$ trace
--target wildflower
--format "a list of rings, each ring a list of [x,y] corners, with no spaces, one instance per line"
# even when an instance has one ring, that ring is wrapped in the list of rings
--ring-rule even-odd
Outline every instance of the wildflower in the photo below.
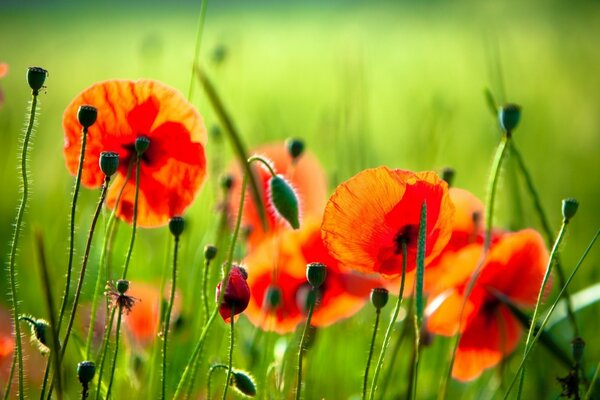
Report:
[[[111,281],[108,282],[106,288],[105,295],[110,298],[113,308],[119,308],[123,313],[123,311],[127,314],[129,314],[138,299],[134,297],[125,294],[129,288],[129,281],[123,280],[119,280],[115,282]]]
[[[108,208],[114,208],[119,192],[124,185],[123,194],[116,212],[117,216],[130,223],[133,218],[134,201],[136,180],[133,165],[137,156],[135,145],[137,137],[149,138],[149,148],[143,154],[141,161],[140,194],[138,208],[138,225],[143,227],[164,226],[173,215],[182,215],[193,200],[205,178],[206,172],[205,146],[206,132],[201,116],[178,92],[158,82],[149,80],[131,81],[113,80],[95,84],[82,92],[67,106],[63,118],[63,126],[65,134],[64,152],[67,168],[71,174],[76,174],[81,143],[80,125],[77,119],[77,110],[81,104],[90,104],[98,108],[98,120],[89,129],[82,175],[82,185],[91,188],[99,187],[104,182],[104,176],[99,166],[99,156],[101,152],[111,151],[118,154],[120,162],[116,176],[107,196]]]
[[[283,334],[292,331],[303,321],[309,300],[310,287],[306,277],[307,264],[315,262],[327,265],[327,273],[324,283],[318,290],[318,300],[311,322],[314,326],[327,326],[341,319],[349,317],[357,312],[367,300],[371,289],[380,285],[378,280],[366,277],[347,270],[342,270],[340,264],[330,256],[323,244],[319,230],[320,219],[314,217],[305,220],[304,225],[297,231],[286,230],[277,237],[268,238],[249,254],[244,261],[250,272],[248,282],[252,296],[247,310],[245,314],[254,325]],[[273,293],[276,293],[276,302],[272,301]]]
[[[281,142],[261,146],[252,150],[250,154],[258,154],[269,160],[275,172],[282,175],[293,187],[299,199],[300,215],[306,217],[313,215],[321,215],[325,206],[327,193],[327,185],[324,171],[316,157],[309,150],[304,150],[300,158],[294,159],[289,153],[285,143]],[[268,201],[269,185],[272,176],[265,168],[252,166],[262,193],[262,198],[266,208],[268,229],[265,233],[262,227],[257,208],[248,188],[246,194],[242,217],[242,224],[249,233],[247,237],[248,244],[252,248],[259,244],[269,233],[283,226],[278,221],[277,215],[272,204]],[[242,177],[242,173],[239,165],[233,165],[229,168],[233,184],[229,199],[228,209],[231,216],[235,218],[239,206]]]
[[[322,225],[322,232],[324,243],[334,258],[344,265],[366,273],[379,273],[388,278],[398,277],[402,272],[402,245],[407,244],[407,271],[415,270],[417,246],[421,206],[424,201],[427,205],[426,244],[426,265],[440,253],[450,238],[454,208],[448,196],[447,184],[432,172],[423,172],[415,173],[399,169],[391,170],[385,166],[363,171],[337,187],[334,194],[330,198],[326,207]]]
[[[500,235],[490,251],[482,266],[480,275],[465,305],[462,324],[458,322],[466,288],[471,274],[478,265],[484,245],[479,243],[479,249],[465,248],[460,256],[461,263],[454,263],[454,268],[462,271],[456,274],[462,276],[461,281],[439,293],[432,294],[432,299],[427,308],[427,328],[430,332],[450,336],[456,334],[461,326],[462,332],[452,373],[453,377],[462,381],[475,379],[486,369],[494,366],[517,347],[521,332],[521,328],[518,321],[512,314],[509,308],[499,300],[498,295],[502,295],[517,305],[524,307],[534,307],[548,260],[548,253],[540,234],[530,228],[517,232]]]
[[[221,302],[219,306],[219,313],[225,322],[229,322],[232,316],[231,313],[233,308],[234,316],[244,311],[247,307],[250,300],[250,292],[247,281],[248,275],[246,270],[237,265],[233,265],[230,271],[225,291]],[[222,281],[217,285],[216,292],[216,300],[219,301],[221,294]]]

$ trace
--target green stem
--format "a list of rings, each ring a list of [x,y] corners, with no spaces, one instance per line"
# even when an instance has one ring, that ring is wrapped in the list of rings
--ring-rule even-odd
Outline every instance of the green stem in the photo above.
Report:
[[[195,66],[199,58],[201,47],[202,35],[204,27],[205,18],[208,0],[201,0],[200,13],[197,33],[196,35],[196,39],[193,62]],[[189,84],[187,101],[191,101],[193,93],[193,83],[195,79],[196,68],[192,67],[192,71]]]
[[[398,298],[395,305],[394,310],[385,334],[384,339],[374,374],[371,386],[369,397],[370,400],[374,400],[379,375],[382,367],[385,355],[398,314],[402,303],[405,283],[407,260],[407,245],[405,241],[402,241],[402,271],[401,280]]]
[[[120,330],[122,318],[122,314],[123,310],[120,304],[118,308],[118,312],[117,323],[115,333],[115,349],[111,369],[108,387],[107,390],[106,399],[110,398],[111,391],[115,374],[114,374],[116,367],[116,363],[118,356],[119,343],[120,335]]]
[[[255,161],[262,163],[273,177],[277,175],[273,169],[273,168],[269,162],[262,157],[258,155],[252,155],[248,160],[248,164],[250,164]]]
[[[204,314],[203,312],[204,318],[208,318],[209,310],[207,290],[208,282],[208,273],[210,264],[210,260],[206,259],[205,260],[204,265],[204,269],[202,279],[202,300],[204,312]]]
[[[230,381],[232,372],[232,363],[234,343],[234,327],[235,313],[234,306],[232,303],[231,307],[230,328],[230,342],[228,358],[228,367],[227,376],[223,393],[222,400],[226,400]]]
[[[532,318],[525,345],[525,351],[529,348],[535,329],[537,317],[543,296],[545,292],[545,288],[551,272],[553,264],[558,253],[558,248],[564,237],[568,223],[565,219],[562,225],[551,252],[550,256],[538,295]],[[521,398],[525,375],[526,368],[522,367],[519,386],[517,394],[517,399]],[[525,353],[524,351],[523,359],[525,359]]]
[[[179,236],[175,236],[174,241],[173,270],[172,275],[172,282],[169,302],[168,305],[165,320],[163,327],[163,348],[162,371],[162,394],[161,398],[164,400],[166,393],[167,369],[167,348],[168,336],[170,325],[170,320],[175,296],[177,273],[177,260],[179,241]]]
[[[60,362],[62,362],[64,358],[68,342],[76,315],[79,299],[83,285],[84,280],[94,233],[98,218],[102,209],[110,180],[110,176],[106,176],[105,179],[97,206],[93,217],[88,235],[78,283],[74,297],[71,313],[66,330],[60,355]]]
[[[100,395],[102,383],[103,374],[104,370],[104,365],[108,351],[109,344],[110,340],[110,336],[112,329],[116,308],[112,308],[108,322],[105,329],[102,348],[99,362],[96,364],[99,365],[99,369],[97,381],[98,382],[97,386],[95,399],[98,400],[100,399]]]
[[[141,155],[138,154],[136,161],[136,183],[135,188],[134,207],[133,211],[132,232],[130,241],[124,265],[121,279],[125,280],[127,275],[129,265],[135,240],[137,227],[138,207],[139,190],[140,186],[141,164]]]
[[[370,364],[373,354],[376,337],[381,311],[378,307],[376,310],[376,317],[372,336],[370,344],[367,362],[363,379],[363,386],[362,399],[365,400],[367,399],[367,395],[368,379]]]
[[[208,376],[207,381],[207,398],[210,399],[211,397],[211,383],[213,372],[218,369],[228,369],[227,365],[223,364],[215,364],[210,367]]]
[[[248,174],[244,174],[242,182],[240,203],[235,227],[232,238],[229,250],[228,257],[226,264],[225,277],[222,282],[220,298],[217,301],[214,308],[201,333],[200,337],[179,381],[177,388],[173,397],[174,399],[178,399],[186,383],[188,376],[192,370],[202,349],[205,340],[209,329],[217,314],[218,314],[219,306],[226,291],[226,287],[228,282],[227,278],[230,272],[233,260],[233,256],[236,242],[238,237],[241,224],[241,219],[245,196],[244,195],[246,188],[248,179]],[[193,380],[194,376],[191,377]]]
[[[310,322],[313,314],[315,305],[315,301],[317,297],[317,290],[312,286],[310,295],[313,300],[310,303],[308,314],[303,331],[299,347],[298,354],[298,361],[297,380],[295,396],[296,400],[300,400],[301,398],[302,385],[303,361],[305,342],[307,337],[307,333],[310,326]]]
[[[564,285],[546,314],[544,319],[537,330],[537,332],[531,341],[530,346],[525,348],[525,354],[505,394],[504,399],[507,399],[516,381],[525,365],[525,363],[530,353],[537,342],[545,332],[544,329],[552,314],[559,302],[562,296],[564,291],[566,291],[568,286],[571,282],[577,272],[600,235],[600,230],[597,230],[595,235],[590,242],[571,273]],[[530,327],[534,326],[532,319]]]
[[[18,363],[18,392],[19,399],[24,399],[24,393],[23,358],[20,326],[18,322],[20,313],[19,310],[19,301],[17,288],[15,264],[19,238],[20,234],[25,210],[27,203],[29,192],[27,173],[27,152],[30,139],[34,124],[37,104],[37,91],[32,92],[32,101],[30,111],[29,120],[23,141],[21,157],[21,170],[23,192],[17,214],[13,239],[11,246],[11,250],[9,264],[10,298],[14,331],[14,335],[16,344],[16,359]],[[7,382],[7,389],[6,394],[10,390],[10,386]]]
[[[593,392],[593,390],[600,373],[600,362],[599,362],[596,368],[593,376],[590,382],[590,385],[583,398],[583,400],[587,400],[590,399]]]
[[[12,382],[14,376],[14,372],[16,368],[16,364],[17,360],[16,354],[12,356],[11,363],[7,380],[6,390],[4,394],[3,400],[7,400],[9,399]]]

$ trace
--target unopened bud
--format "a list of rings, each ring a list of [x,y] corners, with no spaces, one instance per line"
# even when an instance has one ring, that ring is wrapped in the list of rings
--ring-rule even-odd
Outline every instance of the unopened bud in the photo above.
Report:
[[[95,366],[94,362],[90,361],[83,361],[78,364],[77,369],[77,373],[79,381],[84,385],[86,385],[91,382],[94,377],[95,373]]]
[[[286,140],[285,144],[288,152],[293,161],[295,161],[303,154],[305,146],[303,140],[291,138]]]
[[[271,202],[278,214],[289,223],[293,229],[298,229],[300,225],[299,220],[299,202],[295,191],[282,175],[274,175],[269,181],[269,189]]]
[[[511,132],[515,129],[519,122],[521,115],[521,107],[515,104],[506,104],[500,108],[499,113],[499,122],[502,129],[506,132]]]
[[[239,370],[232,370],[232,378],[230,384],[233,388],[237,390],[240,394],[249,397],[254,397],[256,394],[256,384],[251,376],[248,372]]]
[[[212,245],[206,245],[204,248],[204,256],[207,261],[211,261],[216,257],[218,250],[216,246]]]
[[[579,204],[577,200],[572,198],[567,198],[569,199],[564,199],[562,202],[562,212],[565,223],[568,223],[575,215],[578,209]]]

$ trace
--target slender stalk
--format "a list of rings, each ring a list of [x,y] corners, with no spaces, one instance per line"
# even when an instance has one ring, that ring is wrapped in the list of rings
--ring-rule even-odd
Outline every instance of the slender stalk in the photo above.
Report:
[[[138,208],[139,190],[140,186],[141,164],[142,157],[139,153],[136,160],[136,181],[134,201],[134,205],[132,225],[132,232],[130,241],[124,265],[121,279],[125,280],[127,275],[129,265],[136,236],[137,226]],[[118,335],[118,329],[117,332]]]
[[[593,376],[590,382],[590,385],[583,398],[583,400],[587,400],[591,398],[591,395],[593,391],[595,384],[598,379],[600,371],[600,362],[599,362],[596,368]]]
[[[198,28],[196,36],[196,40],[193,60],[194,64],[193,65],[197,63],[200,56],[203,29],[204,29],[205,18],[208,0],[201,0],[200,13],[198,24]],[[195,69],[193,66],[188,89],[188,95],[187,97],[188,101],[191,101],[194,86],[193,83],[195,79],[196,67]]]
[[[123,310],[120,304],[118,308],[118,312],[117,323],[115,332],[115,349],[111,369],[109,382],[107,390],[106,399],[110,398],[111,391],[114,378],[114,374],[116,367],[116,362],[118,357],[119,341],[120,337],[119,333],[122,319],[122,314]]]
[[[208,279],[208,273],[210,264],[210,260],[206,259],[205,260],[204,265],[204,269],[202,277],[202,300],[204,312],[203,314],[205,319],[206,317],[207,319],[209,312],[208,297],[207,293]]]
[[[77,310],[79,299],[83,285],[92,242],[96,224],[103,206],[110,180],[110,176],[106,176],[105,179],[97,206],[92,220],[87,240],[84,254],[79,278],[74,298],[70,317],[67,326],[60,355],[60,362],[63,361],[68,342],[75,318]]]
[[[493,219],[493,214],[497,187],[501,169],[511,138],[510,132],[506,132],[503,136],[499,145],[496,151],[489,178],[486,202],[486,216],[484,246],[482,254],[477,266],[471,276],[468,282],[464,293],[458,320],[459,328],[452,343],[450,358],[446,372],[442,377],[438,398],[440,400],[446,398],[448,383],[450,380],[452,369],[460,340],[462,336],[461,331],[462,331],[463,317],[466,303],[472,291],[479,276],[491,244],[491,235]]]
[[[104,334],[102,349],[100,355],[100,359],[97,365],[99,365],[99,369],[97,382],[98,382],[95,399],[98,400],[100,399],[100,395],[102,383],[102,379],[104,370],[104,365],[108,351],[109,344],[110,340],[110,336],[112,329],[116,309],[113,308],[106,326]]]
[[[6,388],[3,399],[7,400],[9,399],[12,382],[14,376],[14,372],[16,368],[17,357],[14,355],[12,358],[8,376],[7,379],[7,383]]]
[[[22,340],[19,322],[19,299],[17,289],[17,280],[15,266],[19,238],[22,226],[23,218],[27,204],[29,192],[27,165],[27,153],[36,115],[38,91],[32,91],[32,99],[29,116],[29,121],[26,130],[22,146],[20,170],[22,179],[22,198],[17,213],[9,261],[10,300],[11,305],[16,351],[13,356],[18,364],[18,393],[19,399],[24,399],[24,382],[23,365]],[[9,393],[11,385],[7,381],[7,386],[5,396]]]
[[[295,396],[296,400],[300,400],[301,398],[302,385],[303,361],[305,342],[307,337],[307,333],[310,326],[310,322],[314,311],[316,296],[317,298],[317,290],[312,286],[310,295],[313,300],[310,303],[308,314],[303,331],[299,347],[298,354],[298,363],[297,378],[296,391]]]
[[[544,296],[546,286],[556,257],[558,253],[558,249],[564,237],[568,223],[565,219],[562,225],[551,252],[550,256],[538,295],[532,318],[525,345],[525,351],[529,348],[535,329],[537,317],[543,296]],[[517,397],[519,399],[521,398],[525,375],[525,366],[521,369],[521,374]],[[525,352],[522,358],[525,359]]]
[[[376,308],[376,317],[374,325],[373,332],[369,349],[368,357],[364,375],[363,380],[363,386],[362,399],[365,400],[367,399],[367,394],[368,380],[370,364],[373,354],[376,336],[381,312],[381,308]]]
[[[401,280],[398,298],[395,305],[394,310],[385,334],[384,339],[374,374],[371,386],[369,397],[370,400],[374,400],[379,375],[382,367],[385,355],[398,314],[402,303],[405,283],[407,256],[407,245],[405,241],[402,241],[402,271]]]
[[[211,399],[211,383],[213,372],[219,369],[228,369],[227,365],[223,364],[215,364],[210,367],[208,376],[207,381],[207,399]]]
[[[166,392],[167,370],[167,348],[168,336],[170,325],[170,321],[175,295],[177,272],[177,261],[179,241],[179,237],[177,234],[174,238],[174,250],[173,261],[172,282],[169,302],[168,305],[165,320],[163,327],[163,343],[162,376],[161,399],[165,399]]]
[[[231,307],[230,328],[230,342],[228,358],[228,364],[227,377],[225,383],[222,400],[226,400],[230,381],[232,372],[232,363],[234,343],[234,327],[235,313],[234,306],[232,303]]]

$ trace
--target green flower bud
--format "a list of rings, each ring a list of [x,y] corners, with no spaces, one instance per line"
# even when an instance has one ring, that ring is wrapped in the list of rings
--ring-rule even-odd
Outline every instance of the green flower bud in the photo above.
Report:
[[[375,288],[371,290],[371,294],[370,296],[371,302],[377,310],[379,310],[384,307],[387,303],[389,298],[389,293],[387,289],[383,288]]]
[[[216,246],[212,245],[206,245],[204,248],[204,256],[207,261],[211,261],[216,257],[218,250]]]
[[[325,281],[327,274],[327,267],[323,263],[311,263],[307,265],[306,274],[307,279],[310,284],[313,288],[319,288]]]
[[[50,337],[51,333],[51,329],[49,323],[42,319],[36,319],[26,316],[22,316],[18,319],[21,321],[25,321],[29,323],[31,328],[31,338],[32,342],[36,344],[41,352],[45,354],[50,350],[51,346]]]
[[[92,381],[94,377],[95,373],[95,366],[94,362],[90,361],[83,361],[77,364],[77,372],[78,378],[81,384],[85,385]]]
[[[100,155],[99,162],[100,168],[107,177],[111,177],[117,170],[119,165],[119,154],[114,152],[101,152]]]
[[[295,161],[301,156],[304,151],[305,146],[303,140],[291,138],[286,140],[285,144],[288,152],[293,161]]]
[[[452,167],[447,167],[442,170],[442,179],[448,184],[448,188],[452,186],[455,175],[455,171]]]
[[[144,136],[140,136],[136,138],[135,143],[135,149],[138,155],[142,155],[148,148],[150,144],[150,140],[148,137]]]
[[[48,74],[48,71],[40,67],[29,67],[27,73],[27,80],[29,85],[35,94],[37,94],[39,90],[43,87],[45,80]]]
[[[499,122],[502,129],[506,132],[511,132],[515,129],[519,122],[521,115],[521,107],[515,104],[506,104],[500,108],[499,113]]]
[[[256,394],[256,384],[254,381],[252,376],[247,372],[239,370],[232,370],[232,378],[230,384],[233,388],[237,390],[241,395],[249,397],[254,397]]]
[[[179,216],[173,216],[169,221],[169,229],[173,236],[178,237],[183,233],[184,229],[184,221],[183,217]]]
[[[264,299],[263,304],[263,308],[270,311],[278,309],[281,304],[282,304],[283,296],[281,289],[278,286],[270,285],[266,290]]]
[[[565,222],[568,223],[575,215],[578,209],[579,204],[577,200],[573,198],[567,198],[569,199],[564,199],[562,202],[562,214]]]
[[[88,105],[83,105],[79,107],[77,117],[79,122],[84,128],[88,128],[93,125],[96,121],[97,117],[97,110],[94,106]]]
[[[128,291],[129,287],[129,281],[121,279],[116,282],[116,288],[119,294],[122,295],[123,295]]]
[[[298,229],[300,225],[299,220],[299,205],[298,198],[295,191],[282,175],[276,175],[271,177],[269,184],[269,189],[271,202],[278,214],[289,223],[293,229]]]
[[[220,181],[220,185],[224,190],[229,191],[232,187],[234,183],[234,179],[232,175],[228,174],[225,174],[221,176]]]

